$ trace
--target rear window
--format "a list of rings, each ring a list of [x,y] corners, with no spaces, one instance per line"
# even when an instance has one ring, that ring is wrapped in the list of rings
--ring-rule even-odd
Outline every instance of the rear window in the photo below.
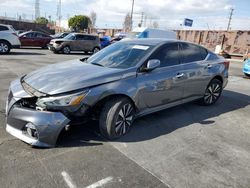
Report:
[[[4,26],[0,26],[0,31],[8,31],[10,29],[8,27]]]
[[[208,53],[206,49],[202,47],[197,46],[197,45],[185,43],[181,43],[181,48],[180,52],[181,56],[181,63],[188,63],[197,61],[201,61],[205,59]]]

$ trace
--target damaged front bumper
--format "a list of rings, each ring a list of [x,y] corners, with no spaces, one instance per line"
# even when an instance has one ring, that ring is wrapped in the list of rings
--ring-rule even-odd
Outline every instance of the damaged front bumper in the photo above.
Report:
[[[41,111],[34,109],[21,106],[19,102],[24,99],[28,99],[34,97],[24,91],[19,80],[16,80],[11,84],[6,105],[6,110],[7,120],[6,131],[12,135],[29,144],[33,146],[44,147],[55,147],[57,139],[60,133],[64,128],[70,121],[63,113],[59,112]]]

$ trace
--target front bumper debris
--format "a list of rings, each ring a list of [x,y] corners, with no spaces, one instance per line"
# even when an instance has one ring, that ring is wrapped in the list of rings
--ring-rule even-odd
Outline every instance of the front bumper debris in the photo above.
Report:
[[[7,119],[6,131],[12,135],[29,144],[33,146],[46,147],[52,147],[56,145],[57,138],[62,130],[70,121],[63,113],[59,112],[41,111],[34,109],[21,106],[19,103],[23,98],[18,98],[20,93],[26,98],[30,98],[34,97],[28,94],[23,90],[19,91],[21,87],[19,86],[20,82],[14,81],[11,85],[8,96],[6,107],[6,116],[7,114],[6,121]],[[18,86],[19,87],[12,88],[14,86]],[[32,129],[30,129],[30,124]],[[31,134],[32,130],[34,132]],[[19,90],[16,89],[19,88]]]

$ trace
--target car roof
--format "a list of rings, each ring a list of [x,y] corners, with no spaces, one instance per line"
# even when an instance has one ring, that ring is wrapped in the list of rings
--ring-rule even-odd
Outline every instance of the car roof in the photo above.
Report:
[[[95,36],[99,36],[97,35],[84,33],[73,33],[71,34],[78,35],[82,35]]]

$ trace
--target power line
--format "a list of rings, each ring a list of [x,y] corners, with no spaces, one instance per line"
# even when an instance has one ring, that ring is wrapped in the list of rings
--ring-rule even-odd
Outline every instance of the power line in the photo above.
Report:
[[[232,7],[230,10],[230,13],[228,22],[227,31],[229,31],[231,24],[231,22],[233,14],[234,9]]]

